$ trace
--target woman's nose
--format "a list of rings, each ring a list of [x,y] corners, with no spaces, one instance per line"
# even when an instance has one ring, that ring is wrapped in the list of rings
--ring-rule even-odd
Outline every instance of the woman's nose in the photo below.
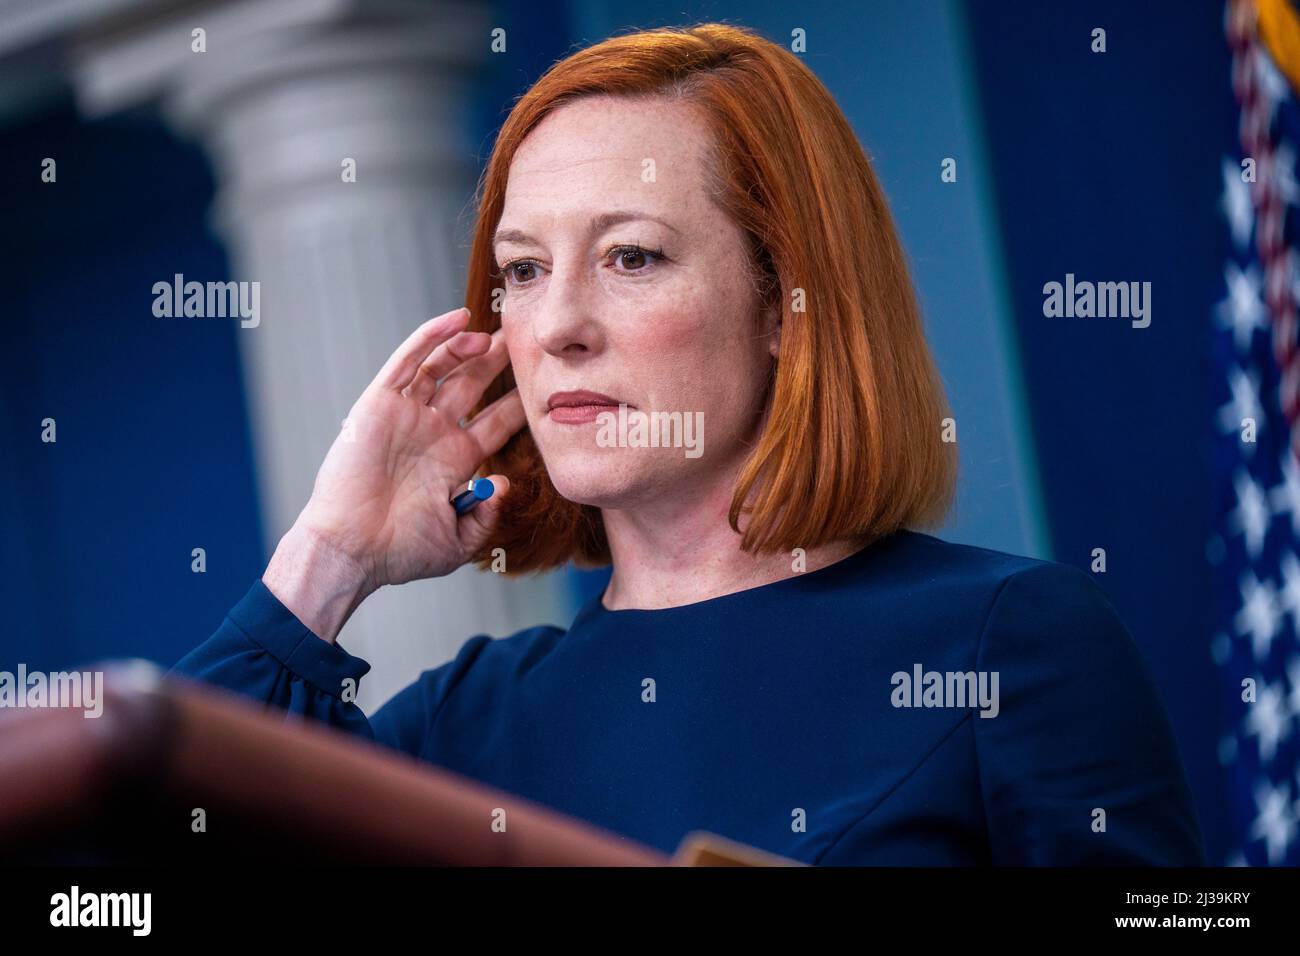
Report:
[[[595,276],[579,267],[557,264],[549,279],[546,290],[533,321],[533,335],[539,346],[552,355],[568,355],[597,350],[601,340],[601,331],[596,309],[599,294]]]

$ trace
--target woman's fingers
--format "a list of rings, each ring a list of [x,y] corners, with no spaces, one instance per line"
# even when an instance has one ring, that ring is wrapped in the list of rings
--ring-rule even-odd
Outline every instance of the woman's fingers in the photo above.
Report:
[[[414,377],[401,392],[422,404],[428,404],[438,388],[438,380],[448,374],[463,362],[487,351],[491,343],[491,338],[487,333],[463,331],[437,346],[417,370]]]
[[[466,431],[475,438],[485,458],[500,450],[511,437],[526,425],[526,417],[521,398],[516,388],[492,402],[467,424]]]
[[[463,307],[432,318],[417,328],[390,357],[371,384],[388,389],[401,390],[411,382],[421,364],[437,346],[463,329],[469,318],[469,310]]]
[[[499,328],[491,334],[491,346],[485,353],[462,363],[443,379],[431,404],[453,421],[459,422],[481,398],[489,383],[499,375],[510,362],[503,331]]]

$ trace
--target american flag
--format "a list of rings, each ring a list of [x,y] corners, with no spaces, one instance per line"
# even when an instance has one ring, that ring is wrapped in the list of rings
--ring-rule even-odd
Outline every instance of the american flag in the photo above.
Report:
[[[1237,143],[1222,160],[1222,210],[1227,227],[1223,298],[1213,307],[1211,365],[1218,406],[1212,445],[1216,495],[1215,528],[1208,553],[1216,566],[1218,621],[1212,650],[1223,677],[1226,728],[1220,746],[1237,846],[1226,862],[1238,865],[1300,865],[1300,354],[1297,350],[1297,303],[1300,297],[1300,191],[1296,177],[1300,127],[1300,108],[1293,83],[1300,71],[1300,18],[1289,0],[1227,0],[1224,26],[1232,58],[1231,79],[1237,107]]]

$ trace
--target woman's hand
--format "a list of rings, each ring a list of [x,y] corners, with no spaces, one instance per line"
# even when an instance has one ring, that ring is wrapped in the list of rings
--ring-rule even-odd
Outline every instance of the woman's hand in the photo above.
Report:
[[[502,333],[465,332],[469,310],[458,309],[425,322],[398,348],[359,398],[319,470],[310,501],[277,548],[262,581],[316,635],[333,642],[347,618],[365,597],[382,586],[448,574],[466,562],[483,546],[494,526],[510,482],[502,475],[491,475],[496,493],[464,517],[458,515],[449,500],[481,463],[527,423],[516,389],[491,404],[463,427],[459,424],[509,362]]]

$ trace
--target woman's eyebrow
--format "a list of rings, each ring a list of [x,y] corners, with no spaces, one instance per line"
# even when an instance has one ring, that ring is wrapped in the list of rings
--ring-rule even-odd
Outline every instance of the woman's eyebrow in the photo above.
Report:
[[[634,210],[615,210],[598,215],[591,220],[588,231],[594,234],[598,234],[616,225],[631,221],[649,221],[659,223],[674,232],[679,232],[671,223],[648,213]],[[534,241],[532,237],[520,230],[511,228],[502,229],[498,228],[493,236],[492,243],[493,248],[503,242],[529,243]]]

